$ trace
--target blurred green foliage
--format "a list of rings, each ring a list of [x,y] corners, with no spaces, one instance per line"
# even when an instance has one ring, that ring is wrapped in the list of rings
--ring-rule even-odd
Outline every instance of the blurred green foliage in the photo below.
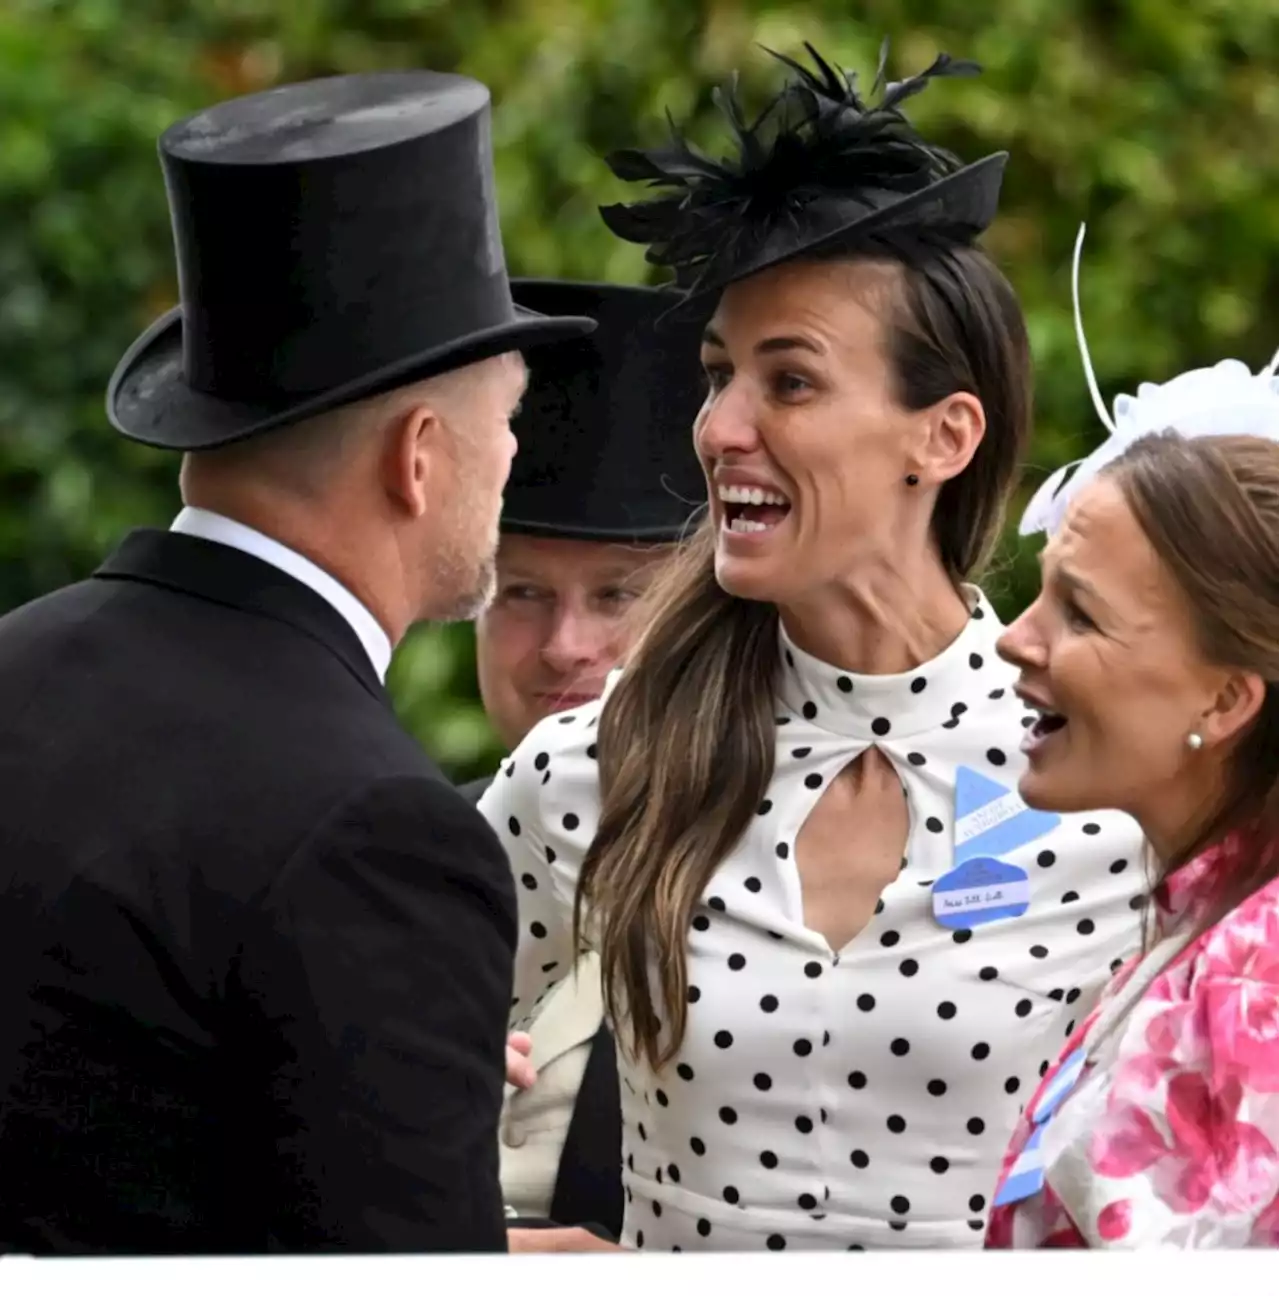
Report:
[[[1038,366],[1038,432],[1025,489],[1099,438],[1072,338],[1068,263],[1078,221],[1089,221],[1082,294],[1099,383],[1107,396],[1231,354],[1259,367],[1275,349],[1277,333],[1277,15],[1273,0],[1009,0],[995,6],[952,0],[504,0],[6,0],[0,7],[0,610],[85,574],[132,524],[166,524],[177,506],[174,459],[127,443],[110,431],[101,403],[107,377],[134,334],[175,299],[169,224],[154,142],[171,120],[207,103],[283,81],[376,68],[422,65],[474,75],[494,89],[494,142],[509,264],[513,273],[649,281],[641,250],[612,239],[595,210],[623,192],[599,159],[612,146],[658,140],[667,108],[707,144],[717,140],[710,88],[737,67],[748,99],[765,94],[777,71],[759,46],[795,53],[806,38],[847,66],[873,69],[882,34],[893,37],[892,75],[917,71],[941,48],[985,64],[982,79],[947,83],[912,103],[914,120],[965,158],[1010,149],[1001,217],[986,240],[1022,294]],[[496,751],[475,697],[470,629],[422,627],[400,651],[391,677],[398,708],[429,748],[458,776],[482,772]],[[1009,542],[990,589],[1006,615],[1034,590],[1034,548]]]

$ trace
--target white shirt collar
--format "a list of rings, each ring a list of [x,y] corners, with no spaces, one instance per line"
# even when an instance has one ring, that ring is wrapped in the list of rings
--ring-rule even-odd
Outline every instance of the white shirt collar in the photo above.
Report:
[[[330,575],[304,556],[255,529],[217,513],[194,507],[184,507],[171,524],[170,530],[198,537],[243,551],[268,563],[298,580],[326,600],[348,623],[361,642],[380,680],[384,683],[392,654],[392,646],[386,633],[366,607],[347,589]]]

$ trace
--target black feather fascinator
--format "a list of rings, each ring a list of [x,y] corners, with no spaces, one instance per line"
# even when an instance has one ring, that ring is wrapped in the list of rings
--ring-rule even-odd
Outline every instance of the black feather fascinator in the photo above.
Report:
[[[748,122],[738,94],[737,75],[712,95],[731,131],[737,155],[713,160],[692,147],[669,116],[671,143],[657,150],[621,149],[605,159],[615,176],[668,191],[660,197],[600,208],[606,226],[624,240],[648,245],[647,261],[672,269],[687,302],[780,262],[825,251],[887,229],[902,227],[953,243],[971,242],[994,219],[1006,154],[1000,152],[967,166],[952,154],[923,140],[906,118],[900,105],[939,78],[979,73],[979,65],[940,54],[924,72],[900,82],[885,82],[888,41],[882,47],[870,104],[861,95],[856,74],[837,69],[806,42],[814,69],[769,50],[789,71],[784,86],[754,121]]]

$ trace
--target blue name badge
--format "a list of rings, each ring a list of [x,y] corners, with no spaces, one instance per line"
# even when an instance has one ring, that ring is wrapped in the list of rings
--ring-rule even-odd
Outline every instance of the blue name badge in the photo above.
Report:
[[[960,766],[956,772],[954,848],[956,867],[938,879],[932,889],[934,916],[940,924],[951,929],[971,928],[985,923],[1022,916],[1030,906],[1031,886],[1026,870],[997,858],[999,854],[1010,852],[1053,831],[1061,821],[1059,815],[1032,810],[1015,791],[968,767]]]
[[[957,864],[973,857],[1005,855],[1053,831],[1061,822],[1060,815],[1030,809],[1014,788],[1009,788],[968,767],[960,766],[956,772],[954,850]]]
[[[931,888],[935,920],[949,929],[969,928],[1002,919],[1019,917],[1029,908],[1031,883],[1024,869],[990,857],[982,857],[968,860],[937,880]]]

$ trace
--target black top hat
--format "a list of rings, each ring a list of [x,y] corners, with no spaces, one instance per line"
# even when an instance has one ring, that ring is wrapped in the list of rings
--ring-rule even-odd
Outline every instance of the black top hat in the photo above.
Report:
[[[519,305],[536,311],[585,313],[598,320],[598,330],[589,337],[530,355],[530,382],[512,429],[520,442],[504,497],[502,528],[504,532],[621,542],[670,541],[682,537],[694,512],[706,502],[707,485],[693,447],[692,428],[705,391],[699,359],[701,329],[685,323],[655,332],[655,319],[676,300],[670,292],[649,288],[516,279],[512,289]]]
[[[628,241],[649,244],[648,261],[672,268],[689,304],[715,294],[731,283],[785,261],[853,246],[897,230],[943,244],[970,243],[994,218],[1007,153],[996,153],[966,167],[951,154],[922,140],[898,107],[937,77],[976,74],[979,66],[941,54],[927,70],[903,82],[884,84],[886,41],[873,89],[884,86],[879,104],[868,106],[858,92],[856,75],[836,70],[806,43],[817,72],[774,53],[792,71],[782,90],[753,123],[747,123],[733,83],[714,95],[736,138],[738,157],[715,162],[691,148],[674,127],[672,142],[666,149],[617,151],[607,161],[618,178],[670,189],[671,194],[653,200],[600,208],[608,228]]]
[[[286,86],[216,105],[169,128],[159,145],[173,223],[182,304],[153,323],[121,359],[108,388],[108,415],[121,433],[148,444],[187,451],[218,446],[500,353],[590,332],[590,319],[548,319],[513,305],[495,208],[488,89],[469,78],[426,71],[341,76]]]

